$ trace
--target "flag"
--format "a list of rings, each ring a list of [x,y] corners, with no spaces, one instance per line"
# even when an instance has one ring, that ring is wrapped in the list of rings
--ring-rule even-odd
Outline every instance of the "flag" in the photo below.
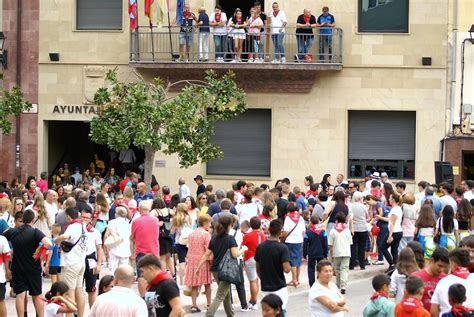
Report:
[[[183,18],[184,4],[184,0],[177,0],[176,18],[176,22],[179,27],[182,23]]]
[[[130,30],[133,31],[137,28],[138,21],[137,18],[137,5],[136,0],[129,0],[128,3],[128,10],[129,18]]]
[[[167,9],[165,0],[158,0],[158,8],[156,18],[157,16],[157,24],[160,25],[163,23]]]

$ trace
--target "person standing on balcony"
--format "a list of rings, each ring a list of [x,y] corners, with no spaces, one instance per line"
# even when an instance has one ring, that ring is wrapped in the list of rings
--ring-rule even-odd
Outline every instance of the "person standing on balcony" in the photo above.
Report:
[[[262,20],[255,7],[251,9],[251,16],[247,19],[248,27],[248,32],[251,45],[251,48],[248,61],[249,63],[256,62],[263,62],[263,59],[260,58],[261,54],[263,57],[263,52],[260,50],[261,46],[260,44],[263,39],[261,35],[261,29],[264,25]]]
[[[209,18],[204,7],[201,7],[198,12],[199,14],[198,18],[199,32],[199,36],[198,40],[199,44],[199,61],[207,62],[209,58],[209,39],[210,33],[209,22]]]
[[[310,9],[304,9],[304,12],[297,19],[296,28],[298,51],[298,62],[304,61],[305,59],[309,61],[309,57],[307,56],[311,49],[313,43],[314,37],[313,32],[313,28],[317,26],[316,19],[314,15],[312,15]]]
[[[334,16],[329,13],[329,8],[326,6],[322,8],[322,14],[318,17],[317,22],[317,26],[320,27],[320,35],[319,44],[320,62],[324,62],[325,58],[324,57],[325,46],[328,46],[328,54],[330,64],[333,60],[332,50],[333,44],[333,30],[331,29],[335,27],[335,20]]]
[[[241,62],[241,58],[243,46],[243,42],[246,36],[245,33],[245,27],[247,26],[246,22],[243,17],[241,9],[237,8],[234,13],[234,15],[229,22],[229,26],[233,29],[234,49],[235,54],[232,62]]]
[[[185,3],[184,10],[182,16],[182,21],[176,21],[180,27],[179,39],[180,53],[180,60],[185,62],[189,62],[190,55],[189,57],[191,47],[193,43],[193,22],[198,20],[195,14],[190,11],[190,5]]]
[[[271,31],[270,30],[272,40],[275,50],[275,58],[271,63],[280,63],[278,62],[284,63],[286,62],[285,53],[283,43],[285,33],[285,28],[287,24],[287,19],[285,13],[279,9],[279,5],[276,1],[272,5],[273,12],[269,15],[271,21],[270,25]]]
[[[216,62],[220,63],[224,61],[223,56],[224,58],[225,47],[227,32],[226,26],[227,22],[227,17],[225,12],[222,12],[222,7],[216,4],[214,13],[211,15],[209,24],[213,27],[214,36],[215,52],[215,56]]]
[[[267,22],[267,15],[263,12],[261,10],[261,3],[257,1],[257,2],[254,3],[254,8],[256,12],[257,15],[259,16],[263,23],[263,25],[260,29],[260,33],[261,37],[259,43],[258,52],[259,50],[259,56],[257,56],[260,62],[264,62],[264,52],[265,32],[265,26]]]

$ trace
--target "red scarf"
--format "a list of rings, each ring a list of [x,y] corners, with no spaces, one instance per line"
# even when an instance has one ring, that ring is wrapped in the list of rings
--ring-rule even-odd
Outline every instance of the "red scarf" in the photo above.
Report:
[[[78,219],[73,219],[69,225],[68,226],[72,225],[73,224],[78,223],[82,225],[83,223],[81,219],[77,218]],[[93,232],[93,228],[92,224],[90,224],[86,226],[86,230],[89,232]]]
[[[420,307],[423,307],[423,303],[418,299],[412,297],[408,297],[408,298],[403,299],[400,303],[405,312],[411,312],[415,310]]]
[[[8,194],[4,193],[0,193],[0,199],[4,198],[9,199],[9,198]]]
[[[307,199],[312,196],[315,197],[317,197],[317,193],[313,191],[309,190],[306,192],[305,198],[307,198]]]
[[[304,20],[305,24],[309,23],[310,19],[310,16],[304,15],[303,18],[304,16]]]
[[[296,224],[298,223],[301,216],[298,211],[294,211],[292,212],[287,214],[287,218],[288,217]]]
[[[152,281],[148,284],[147,289],[149,289],[155,285],[156,285],[165,280],[171,280],[172,278],[170,274],[164,271],[160,271]]]
[[[451,274],[463,279],[467,279],[469,277],[470,273],[468,269],[464,267],[458,267],[455,271],[451,273]]]
[[[221,20],[221,13],[215,13],[215,22],[218,22],[218,24]]]
[[[456,317],[460,317],[464,316],[464,313],[469,313],[472,311],[466,307],[462,305],[458,305],[456,306],[452,306],[451,311],[453,316]]]
[[[374,292],[370,298],[370,300],[373,300],[379,297],[384,297],[388,299],[388,294],[384,292]]]
[[[66,307],[66,305],[60,301],[51,299],[49,300],[48,300],[45,298],[40,297],[40,299],[48,304],[53,303],[59,305],[61,307]]]
[[[341,233],[342,231],[346,229],[346,225],[343,223],[337,223],[334,228],[337,232]]]
[[[188,11],[184,11],[183,14],[184,19],[186,19],[186,20],[190,18],[192,14],[190,14],[192,13]]]
[[[273,16],[276,18],[278,16],[279,12],[279,10],[274,10],[273,12]]]
[[[323,230],[319,224],[314,224],[310,226],[309,229],[311,231],[318,235],[320,235]]]

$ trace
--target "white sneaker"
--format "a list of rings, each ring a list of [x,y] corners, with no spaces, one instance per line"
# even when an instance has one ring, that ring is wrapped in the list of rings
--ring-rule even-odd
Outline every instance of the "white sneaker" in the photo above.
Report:
[[[270,63],[277,64],[275,63],[280,63],[280,61],[276,59],[275,59]]]
[[[249,312],[253,310],[249,307],[246,308],[241,308],[241,310],[239,311],[244,312]]]
[[[259,59],[255,61],[258,63],[262,63],[265,61],[263,59]]]
[[[258,310],[259,308],[257,303],[255,304],[250,304],[249,302],[249,308],[252,310]]]
[[[237,63],[237,61],[238,60],[234,59],[229,62],[231,63]]]
[[[254,60],[252,59],[248,59],[248,63],[254,63]]]
[[[381,261],[377,260],[377,261],[372,264],[375,265],[384,265],[385,264],[384,261]]]
[[[286,63],[286,59],[284,56],[281,60],[281,63]]]

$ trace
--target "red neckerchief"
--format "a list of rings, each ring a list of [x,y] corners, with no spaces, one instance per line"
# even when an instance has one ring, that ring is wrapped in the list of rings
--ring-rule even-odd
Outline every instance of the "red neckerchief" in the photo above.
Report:
[[[288,217],[296,224],[298,223],[301,216],[298,211],[294,211],[292,212],[287,214],[287,218]]]
[[[388,294],[385,292],[374,292],[370,298],[370,300],[373,300],[379,297],[384,297],[388,299]]]
[[[48,304],[53,303],[59,305],[61,307],[66,307],[66,305],[60,301],[51,299],[49,300],[45,299],[47,298],[40,297],[40,299]]]
[[[314,224],[310,226],[309,229],[311,231],[318,235],[320,235],[323,230],[319,224]]]
[[[192,14],[190,14],[192,13],[188,11],[184,11],[183,14],[184,19],[186,19],[186,20],[190,18]]]
[[[464,267],[458,267],[456,270],[451,273],[451,274],[463,279],[467,279],[469,277],[470,273],[468,269]]]
[[[221,13],[215,13],[215,22],[218,22],[218,24],[221,20]]]
[[[93,231],[94,225],[93,227],[91,223],[90,223],[86,226],[86,230],[89,232],[93,232]]]
[[[74,219],[68,224],[71,225],[77,223],[81,224],[82,226],[82,220],[78,218]]]
[[[155,285],[156,285],[165,280],[169,280],[173,278],[171,276],[169,273],[162,271],[161,270],[149,284],[148,283],[147,289],[149,289]]]
[[[346,229],[346,225],[343,223],[337,223],[334,228],[337,232],[341,233],[342,231]]]
[[[305,24],[309,23],[310,19],[310,16],[304,15],[303,18],[304,16],[304,20]]]
[[[460,317],[464,316],[464,313],[469,313],[472,311],[466,307],[462,305],[458,305],[456,306],[452,306],[451,311],[452,315],[455,317]]]
[[[273,12],[273,16],[276,17],[278,16],[279,12],[279,10],[274,10]]]
[[[411,312],[420,307],[423,307],[423,303],[418,299],[412,297],[408,297],[408,298],[403,299],[400,303],[404,310],[408,312]]]
[[[0,199],[3,198],[9,199],[8,194],[4,193],[0,193]]]
[[[30,194],[31,192],[32,194],[36,191],[34,189],[30,187],[28,190]]]
[[[172,195],[170,194],[165,194],[167,195],[163,195],[163,199],[166,204],[169,204],[170,203],[172,199]]]
[[[307,198],[307,199],[312,196],[315,198],[317,195],[317,193],[313,191],[309,190],[306,192],[305,198]]]

